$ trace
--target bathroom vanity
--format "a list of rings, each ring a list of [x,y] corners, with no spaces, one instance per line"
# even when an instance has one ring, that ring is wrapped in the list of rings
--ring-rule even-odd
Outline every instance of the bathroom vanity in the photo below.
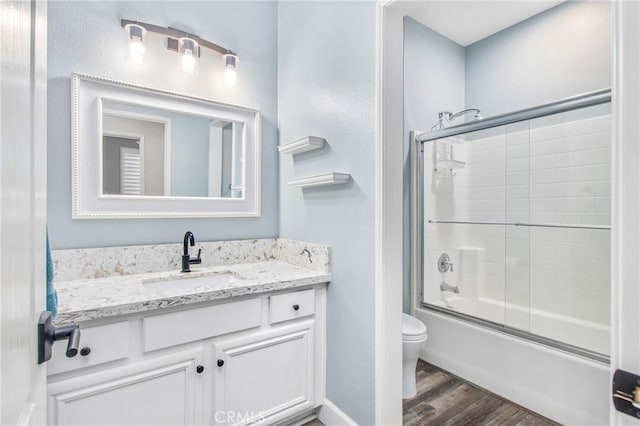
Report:
[[[288,424],[308,420],[325,399],[325,297],[329,274],[329,247],[281,239],[197,243],[192,257],[188,248],[196,242],[189,231],[181,244],[59,250],[52,252],[59,306],[55,327],[79,325],[81,334],[78,350],[66,351],[65,342],[57,342],[47,366],[48,425],[137,425]],[[259,217],[261,213],[261,117],[260,110],[74,72],[72,76],[72,218],[78,220]],[[53,336],[47,331],[38,336]]]
[[[74,358],[65,357],[65,342],[58,343],[48,367],[49,425],[128,424],[243,424],[257,422],[263,424],[288,423],[305,419],[324,402],[325,374],[325,293],[330,277],[328,267],[329,247],[284,240],[255,240],[238,242],[202,243],[203,266],[181,274],[178,267],[163,271],[140,272],[154,268],[152,263],[179,263],[179,245],[171,245],[58,251],[53,254],[62,279],[55,283],[61,303],[56,325],[75,323],[81,327],[80,351]],[[69,260],[78,256],[83,257],[82,270],[74,270]],[[149,259],[150,265],[135,259]]]

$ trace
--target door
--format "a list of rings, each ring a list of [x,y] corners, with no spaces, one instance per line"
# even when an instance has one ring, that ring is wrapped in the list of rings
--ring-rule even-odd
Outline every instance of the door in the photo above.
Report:
[[[213,379],[214,392],[210,424],[238,425],[253,422],[261,422],[272,423],[298,411],[313,407],[314,396],[313,391],[314,377],[313,325],[315,321],[311,320],[291,326],[224,341],[214,344]]]
[[[0,267],[0,425],[25,425],[45,424],[45,367],[37,365],[36,331],[38,315],[45,307],[46,132],[46,3],[33,1],[14,1],[0,0]]]
[[[612,272],[613,276],[611,369],[613,373],[617,368],[636,374],[640,374],[640,281],[640,89],[640,2],[622,1],[613,3],[614,27],[614,62],[613,82],[614,132],[613,221],[613,253]],[[620,425],[638,425],[638,419],[616,411],[611,403],[611,424]],[[611,390],[607,389],[606,396],[610,398]]]

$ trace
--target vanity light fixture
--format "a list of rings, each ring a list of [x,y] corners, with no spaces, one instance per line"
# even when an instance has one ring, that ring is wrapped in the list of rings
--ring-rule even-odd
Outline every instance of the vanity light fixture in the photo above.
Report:
[[[129,50],[131,59],[136,62],[140,62],[144,53],[144,38],[147,31],[167,36],[167,49],[175,52],[180,53],[180,66],[185,72],[192,73],[196,72],[198,68],[198,61],[203,47],[215,51],[223,56],[225,67],[223,78],[227,85],[234,86],[237,84],[237,66],[239,59],[236,53],[226,48],[179,29],[171,27],[164,27],[137,21],[122,19],[121,24],[127,32],[129,43]]]
[[[144,27],[141,26],[134,23],[125,24],[125,28],[127,36],[128,49],[129,57],[134,63],[138,63],[142,62],[145,51],[144,39],[146,31]]]

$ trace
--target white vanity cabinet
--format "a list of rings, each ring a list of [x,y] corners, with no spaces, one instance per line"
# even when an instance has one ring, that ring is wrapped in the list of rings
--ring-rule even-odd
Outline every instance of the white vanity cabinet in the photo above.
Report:
[[[194,425],[198,417],[196,397],[198,387],[196,372],[199,350],[168,355],[147,363],[122,367],[106,368],[102,371],[60,381],[49,385],[48,425],[72,425],[76,426],[99,425]]]
[[[48,425],[237,425],[251,423],[267,424],[286,423],[310,413],[324,401],[325,331],[325,283],[307,289],[232,298],[216,303],[153,311],[149,313],[132,315],[119,321],[97,320],[80,324],[81,334],[80,348],[91,348],[89,355],[68,358],[64,356],[64,341],[54,346],[54,355],[48,369]]]
[[[228,416],[243,415],[248,419],[257,420],[271,417],[281,419],[291,414],[314,407],[314,366],[316,362],[314,358],[314,321],[311,320],[292,326],[214,344],[215,371],[213,379],[214,388],[212,405],[215,409],[211,424],[225,423],[234,424],[240,419],[227,418]]]

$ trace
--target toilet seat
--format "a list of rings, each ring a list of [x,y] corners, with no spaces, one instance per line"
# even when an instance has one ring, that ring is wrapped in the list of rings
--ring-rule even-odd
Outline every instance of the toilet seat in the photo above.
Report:
[[[419,320],[409,315],[403,313],[402,327],[402,331],[403,335],[402,337],[403,341],[419,341],[427,338],[427,332],[426,325]]]
[[[418,335],[412,336],[414,335],[404,335],[403,333],[403,341],[407,342],[412,341],[419,341],[424,340],[427,338],[427,334],[425,331],[425,333]]]

